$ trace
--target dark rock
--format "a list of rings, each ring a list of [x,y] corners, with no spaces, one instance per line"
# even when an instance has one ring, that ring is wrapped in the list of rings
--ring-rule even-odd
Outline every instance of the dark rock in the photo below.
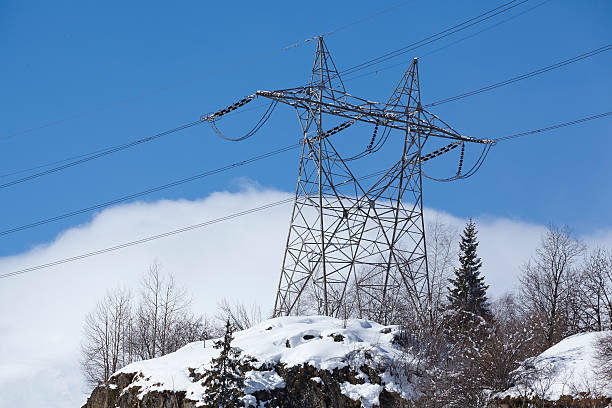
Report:
[[[281,364],[275,363],[269,363],[261,366],[258,370],[267,371],[272,369],[285,380],[285,388],[257,391],[252,394],[257,400],[257,404],[272,408],[360,408],[362,403],[351,399],[341,393],[341,384],[347,382],[354,384],[365,384],[364,373],[369,377],[369,382],[376,384],[382,384],[379,371],[366,365],[362,365],[358,370],[353,370],[349,366],[332,370],[320,370],[307,364],[288,368]],[[83,408],[195,408],[196,402],[185,398],[185,391],[156,391],[147,393],[141,400],[137,398],[142,389],[132,385],[137,375],[122,373],[111,378],[109,385],[96,387]],[[379,396],[380,408],[400,408],[409,407],[408,402],[402,399],[398,394],[383,390]],[[202,375],[189,368],[189,377],[195,382],[201,380]],[[321,381],[313,381],[316,376]]]

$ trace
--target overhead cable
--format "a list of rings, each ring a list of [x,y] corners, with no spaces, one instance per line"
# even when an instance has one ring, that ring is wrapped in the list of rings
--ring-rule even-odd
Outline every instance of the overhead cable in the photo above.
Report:
[[[236,63],[227,65],[187,79],[182,80],[138,94],[134,96],[122,99],[90,109],[78,112],[60,119],[47,122],[40,125],[12,133],[0,139],[7,139],[36,131],[89,115],[98,112],[103,111],[115,106],[128,103],[174,88],[181,86],[212,75],[260,60],[273,54],[301,46],[316,39],[317,35],[278,49],[259,54],[253,57],[245,59]],[[374,13],[321,34],[329,36],[337,32],[373,19],[390,12],[400,7],[407,5],[410,1],[406,0]]]
[[[450,47],[468,39],[506,23],[527,13],[553,0],[544,0],[536,5],[511,16],[508,18],[488,26],[481,30],[475,32],[444,45],[419,56],[419,60],[425,57]],[[381,68],[377,68],[371,71],[355,76],[347,78],[343,78],[344,83],[367,76],[377,74],[381,71],[387,70],[401,65],[405,65],[413,60],[413,57],[411,59],[392,64]]]
[[[128,242],[98,250],[66,258],[35,266],[13,271],[8,273],[0,274],[0,279],[7,278],[18,275],[78,260],[83,259],[102,254],[137,245],[189,231],[205,227],[225,221],[257,212],[261,211],[291,202],[295,199],[292,197],[239,212],[233,213],[228,215],[178,229]]]
[[[595,115],[559,124],[557,124],[542,128],[523,132],[501,137],[492,140],[497,142],[512,139],[518,138],[534,134],[542,133],[548,131],[565,127],[578,124],[589,121],[606,117],[612,115],[612,111],[609,111]]]
[[[559,68],[567,65],[599,54],[612,49],[612,43],[568,59],[538,69],[509,79],[492,84],[467,92],[443,99],[424,105],[424,107],[430,107],[439,105],[458,100],[484,92],[491,90],[510,84]]]
[[[173,187],[233,169],[289,151],[300,146],[300,142],[296,144],[291,145],[227,165],[168,183],[101,203],[62,214],[33,222],[1,231],[0,236],[6,235],[52,222],[57,221],[81,214],[107,207]]]
[[[113,148],[113,146],[99,149],[85,153],[50,162],[44,163],[38,165],[23,169],[19,170],[14,170],[7,173],[0,174],[0,178],[23,173],[38,169],[47,167],[85,157],[91,156],[96,154]],[[246,112],[251,111],[255,109],[260,109],[266,106],[264,103],[263,105],[255,106],[251,108],[247,108],[237,111],[233,111],[226,114],[226,116],[238,114],[242,114]]]
[[[2,274],[0,274],[0,278],[6,278],[37,270],[46,268],[78,260],[113,251],[132,246],[173,235],[214,224],[281,205],[293,201],[294,197],[285,199],[240,212],[231,214],[201,223],[192,225],[160,234],[151,236],[91,252],[47,263]],[[593,120],[605,117],[612,115],[612,111],[596,115],[539,129],[524,132],[498,138],[492,140],[501,141],[544,132]],[[361,178],[367,178],[373,175],[369,175]]]
[[[487,20],[502,13],[506,12],[520,5],[525,3],[530,0],[513,0],[485,12],[475,17],[469,19],[461,23],[434,34],[423,39],[385,54],[348,68],[340,72],[341,75],[350,74],[365,69],[371,66],[379,64],[390,59],[395,58],[408,52],[442,39],[456,33]]]
[[[461,27],[466,24],[471,23],[470,26],[474,24],[478,23],[485,20],[477,20],[497,11],[497,13],[492,15],[486,18],[494,17],[493,16],[506,11],[529,0],[524,0],[514,6],[513,4],[520,0],[513,0],[488,11],[454,26],[446,29],[440,32],[430,36],[424,39],[401,48],[391,53],[385,54],[382,56],[355,66],[354,66],[342,72],[355,71],[355,72],[362,69],[361,66],[370,63],[375,60],[386,57],[392,54],[395,55],[398,51],[404,51],[406,52],[412,49],[411,47],[416,46],[416,48],[429,43],[428,40],[437,41],[437,39],[441,39],[445,37],[436,38],[443,34],[447,34],[449,35],[460,30],[453,31],[451,30],[457,29]],[[66,165],[51,169],[47,171],[41,172],[28,177],[24,177],[23,180],[24,181],[54,172],[84,162],[112,153],[112,152],[107,153],[105,148],[103,149],[81,155],[76,156],[62,160],[56,161],[49,163],[32,167],[27,169],[12,172],[0,175],[0,177],[3,177],[41,168],[60,163],[70,160],[77,159],[81,159],[74,163],[69,163]],[[382,11],[375,15],[388,12],[400,6],[405,4],[407,2],[403,2]],[[209,123],[213,128],[216,133],[222,137],[226,138],[215,126],[213,121],[209,121]],[[327,33],[328,36],[341,29],[348,28],[344,26],[340,28]],[[246,100],[247,103],[253,100],[248,97],[242,101]],[[14,184],[22,182],[22,178],[18,180],[15,180]],[[62,121],[53,122],[48,125],[53,125]],[[302,43],[297,43],[287,48],[299,45]],[[356,22],[349,25],[360,23],[362,21],[360,20]],[[302,42],[307,42],[313,39],[308,39]],[[512,6],[506,10],[505,8],[506,6]],[[364,75],[368,75],[375,72],[367,73]],[[402,55],[403,52],[397,55],[395,56]],[[359,77],[355,77],[350,79],[355,79]],[[30,130],[35,130],[38,128],[34,128]],[[21,133],[29,132],[27,130]],[[370,17],[366,17],[367,20]],[[110,150],[114,148],[108,148]],[[8,185],[12,185],[9,182]],[[228,112],[231,113],[236,113],[234,112]],[[72,118],[67,118],[68,120]],[[526,10],[528,11],[532,9]],[[1,184],[0,188],[2,188]]]
[[[138,146],[142,144],[179,131],[201,124],[203,122],[199,120],[147,137],[124,144],[112,147],[102,151],[53,168],[29,175],[21,178],[0,184],[0,189],[8,187],[60,171],[83,163],[109,155],[133,147]]]
[[[6,235],[45,224],[106,207],[156,192],[229,170],[248,164],[271,157],[276,155],[299,147],[302,143],[297,143],[234,163],[162,185],[105,202],[97,204],[70,212],[11,228],[0,232],[0,236]],[[544,132],[593,120],[605,117],[612,115],[612,111],[564,123],[553,125],[543,128],[523,132],[494,139],[492,140],[497,142]],[[463,155],[464,149],[462,145],[461,159],[458,173],[461,173],[461,169],[463,164]],[[430,158],[431,154],[422,157],[423,162]],[[446,148],[455,148],[449,146]]]

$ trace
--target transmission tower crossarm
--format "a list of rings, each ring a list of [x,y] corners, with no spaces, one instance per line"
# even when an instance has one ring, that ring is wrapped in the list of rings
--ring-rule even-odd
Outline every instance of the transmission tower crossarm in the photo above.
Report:
[[[415,120],[413,112],[403,117],[395,110],[387,108],[384,103],[361,100],[363,104],[355,104],[347,102],[328,101],[323,98],[314,98],[309,92],[306,96],[301,96],[305,88],[295,88],[290,90],[270,91],[257,90],[256,95],[289,105],[299,109],[310,109],[314,107],[322,114],[328,114],[348,119],[386,127],[402,131],[408,126],[413,128],[418,127],[420,132],[434,137],[457,140],[464,142],[486,144],[493,144],[494,141],[463,136],[451,129],[434,125],[422,120]],[[421,108],[417,110],[446,125],[436,117],[425,110]],[[343,93],[349,99],[356,98],[347,93]],[[394,106],[398,109],[407,109],[407,106]]]
[[[371,123],[376,123],[376,121],[381,121],[387,125],[395,128],[399,130],[402,126],[394,126],[392,123],[398,120],[398,116],[394,113],[387,112],[377,105],[383,105],[375,102],[370,102],[365,104],[337,103],[328,102],[323,99],[319,100],[308,94],[304,96],[290,92],[278,91],[263,91],[259,90],[256,95],[271,99],[291,106],[304,109],[314,106],[321,109],[322,114],[330,114]],[[348,93],[344,96],[350,96]]]

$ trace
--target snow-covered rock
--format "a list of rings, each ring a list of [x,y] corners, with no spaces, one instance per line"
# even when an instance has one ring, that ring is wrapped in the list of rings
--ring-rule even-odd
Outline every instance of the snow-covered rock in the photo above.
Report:
[[[395,326],[383,326],[374,322],[360,319],[341,320],[322,316],[280,317],[263,322],[249,329],[234,333],[233,347],[241,349],[243,356],[252,358],[245,380],[245,406],[322,407],[349,406],[359,407],[398,406],[413,396],[413,390],[409,381],[400,371],[393,369],[403,356],[401,349],[394,343],[399,329]],[[156,394],[170,401],[170,396],[174,396],[175,406],[200,407],[206,391],[202,379],[213,358],[218,355],[218,350],[213,348],[213,341],[191,343],[175,352],[159,358],[133,363],[121,369],[111,377],[111,383],[116,386],[112,393],[113,406],[127,407],[137,403],[142,406]],[[92,394],[86,408],[97,408]],[[108,388],[99,391],[108,394]],[[390,401],[384,404],[380,400]]]
[[[528,359],[513,373],[515,378],[515,385],[509,389],[497,395],[498,400],[509,401],[519,399],[538,399],[546,401],[558,401],[563,398],[578,398],[607,399],[612,397],[612,383],[601,378],[597,371],[598,362],[595,356],[594,346],[600,336],[612,332],[593,332],[574,335],[563,340],[536,357]]]

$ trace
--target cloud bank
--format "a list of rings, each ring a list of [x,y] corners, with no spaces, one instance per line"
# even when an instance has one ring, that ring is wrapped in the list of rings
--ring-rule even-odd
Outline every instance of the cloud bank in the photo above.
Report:
[[[180,284],[187,286],[194,299],[194,310],[200,313],[214,314],[217,302],[224,298],[259,304],[266,313],[272,308],[292,205],[288,204],[224,222],[144,244],[2,280],[0,285],[0,393],[6,406],[35,407],[78,407],[84,403],[88,393],[79,371],[79,346],[84,318],[106,291],[118,287],[137,288],[143,273],[154,260],[158,261],[166,272],[172,272]],[[163,200],[151,203],[131,203],[107,209],[95,215],[91,222],[65,231],[52,242],[15,256],[0,258],[0,274],[111,246],[227,215],[290,197],[289,193],[248,186],[237,192],[218,192],[199,200]],[[516,287],[519,270],[537,245],[546,227],[507,219],[486,217],[476,218],[480,242],[479,253],[484,263],[483,272],[492,298]],[[436,217],[459,230],[463,228],[466,220],[430,208],[426,213],[428,219]],[[601,230],[584,239],[591,243],[612,246],[612,231]]]

